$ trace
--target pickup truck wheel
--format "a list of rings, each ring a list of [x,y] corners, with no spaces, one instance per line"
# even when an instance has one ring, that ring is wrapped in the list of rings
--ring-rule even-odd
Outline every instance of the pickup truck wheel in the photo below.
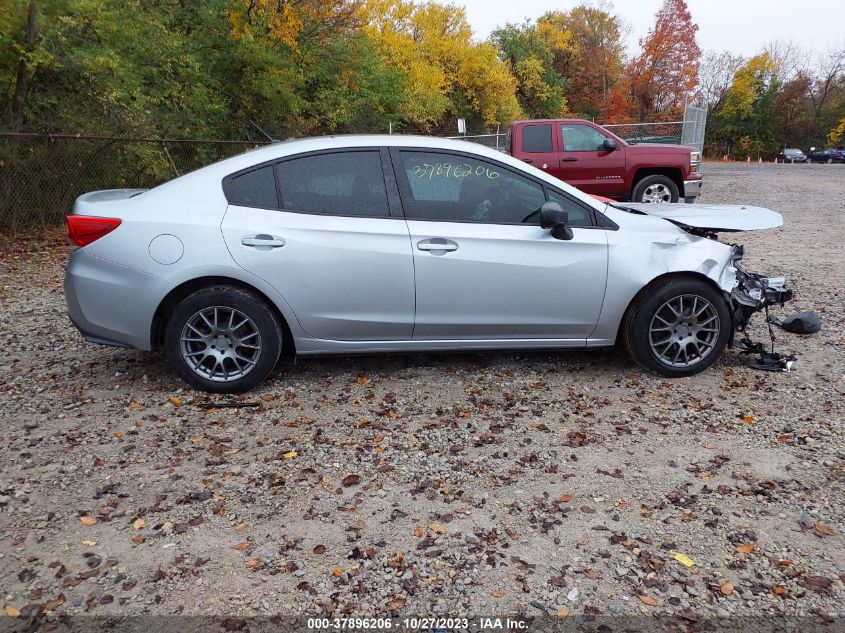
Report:
[[[674,277],[655,285],[631,307],[626,316],[623,330],[625,347],[634,361],[650,372],[667,377],[681,377],[694,375],[710,367],[726,346],[732,325],[730,313],[724,297],[709,284],[699,279]]]
[[[674,203],[678,202],[679,196],[679,191],[677,186],[672,179],[667,176],[661,175],[652,175],[645,177],[638,182],[634,188],[632,197],[632,201],[636,202],[653,203]]]

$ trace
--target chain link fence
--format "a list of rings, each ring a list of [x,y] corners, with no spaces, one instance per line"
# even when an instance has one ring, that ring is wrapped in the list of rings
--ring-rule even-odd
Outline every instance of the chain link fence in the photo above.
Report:
[[[162,140],[84,136],[0,133],[0,232],[13,234],[38,232],[61,223],[70,211],[76,197],[87,191],[116,188],[150,188],[182,174],[265,143],[261,141]]]
[[[267,143],[263,140],[197,140],[124,138],[59,134],[0,133],[0,233],[35,233],[60,224],[70,211],[76,197],[88,191],[118,188],[150,188],[187,172]],[[684,121],[657,123],[612,124],[603,126],[630,143],[673,143],[702,148],[707,108],[687,106]],[[475,142],[502,151],[506,150],[507,134],[501,130],[454,136],[446,128],[428,133]]]

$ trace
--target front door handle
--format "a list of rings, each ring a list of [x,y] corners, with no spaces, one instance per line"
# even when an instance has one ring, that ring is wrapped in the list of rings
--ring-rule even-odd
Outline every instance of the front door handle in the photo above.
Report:
[[[455,251],[459,248],[456,242],[442,238],[431,238],[417,242],[417,248],[422,251],[430,252],[433,255],[444,255],[449,252]]]
[[[253,247],[259,250],[271,250],[275,248],[283,247],[286,244],[284,239],[267,234],[259,234],[252,236],[246,236],[241,239],[241,244],[248,247]]]
[[[523,158],[522,161],[530,164],[533,163],[533,159],[527,158]]]
[[[565,157],[560,160],[563,162],[576,162],[578,159],[574,157]]]

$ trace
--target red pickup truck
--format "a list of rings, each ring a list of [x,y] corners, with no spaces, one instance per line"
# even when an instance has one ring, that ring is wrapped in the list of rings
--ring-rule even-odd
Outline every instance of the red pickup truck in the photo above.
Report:
[[[512,122],[507,132],[506,149],[511,155],[547,172],[585,192],[618,200],[659,203],[664,202],[677,202],[680,198],[690,203],[700,194],[702,179],[700,172],[700,153],[689,147],[664,144],[630,144],[600,126],[586,120],[572,119],[530,120]]]

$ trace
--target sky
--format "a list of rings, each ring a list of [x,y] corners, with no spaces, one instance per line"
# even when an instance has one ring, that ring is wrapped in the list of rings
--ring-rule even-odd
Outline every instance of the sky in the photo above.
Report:
[[[755,55],[772,40],[791,40],[802,48],[823,52],[829,47],[845,46],[845,0],[686,0],[694,22],[698,25],[697,40],[702,50],[725,50],[745,56]],[[449,0],[455,4],[464,6],[477,40],[485,40],[493,29],[508,22],[519,23],[528,18],[533,19],[550,10],[566,10],[580,4],[582,0]],[[663,0],[615,0],[613,12],[623,18],[631,27],[628,44],[629,53],[635,53],[639,39],[646,35]]]

